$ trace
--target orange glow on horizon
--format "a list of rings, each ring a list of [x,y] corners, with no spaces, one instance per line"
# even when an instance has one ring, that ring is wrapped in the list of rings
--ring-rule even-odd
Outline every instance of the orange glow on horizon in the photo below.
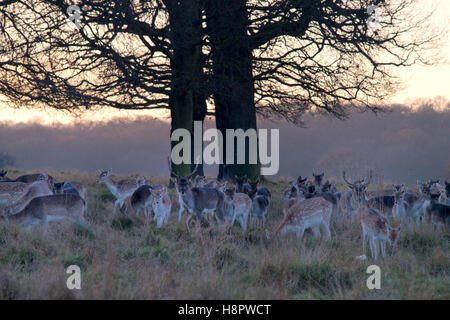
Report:
[[[408,105],[414,105],[414,101],[421,99],[430,100],[440,96],[442,100],[450,101],[450,34],[449,30],[450,22],[450,0],[435,0],[431,3],[436,6],[437,10],[434,16],[433,24],[447,28],[446,38],[443,42],[443,47],[439,50],[443,60],[437,65],[431,66],[418,66],[405,67],[395,71],[395,75],[399,77],[402,81],[404,88],[393,95],[393,97],[385,102],[390,103],[398,103]],[[115,119],[126,119],[130,120],[144,116],[150,116],[165,121],[169,121],[170,115],[168,110],[129,111],[127,110],[105,109],[94,111],[89,110],[84,112],[80,115],[74,116],[68,112],[49,109],[14,109],[9,107],[3,102],[0,95],[0,125],[2,122],[13,123],[21,123],[34,122],[48,125],[53,124],[73,124],[79,121],[86,122],[90,121],[94,122],[109,121]],[[429,0],[421,0],[417,2],[418,7],[429,5]]]

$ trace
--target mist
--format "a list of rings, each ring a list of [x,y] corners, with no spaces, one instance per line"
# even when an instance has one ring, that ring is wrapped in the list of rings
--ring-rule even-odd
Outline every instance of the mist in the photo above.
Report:
[[[397,106],[390,112],[376,115],[372,113],[354,113],[348,120],[342,121],[325,116],[305,116],[304,121],[307,127],[298,127],[283,121],[259,120],[258,128],[278,128],[280,132],[280,169],[277,176],[294,177],[301,175],[311,175],[312,171],[324,171],[328,177],[340,178],[343,169],[354,175],[361,174],[371,168],[377,172],[378,176],[393,182],[415,183],[416,179],[441,178],[450,178],[450,106],[439,111],[429,106],[413,110],[403,106]],[[114,172],[124,174],[141,174],[157,176],[168,176],[167,159],[169,152],[170,124],[165,121],[147,117],[136,120],[118,120],[102,123],[78,123],[74,125],[61,125],[47,126],[34,123],[13,124],[4,122],[0,124],[0,153],[7,153],[15,158],[14,167],[24,170],[41,171],[49,169],[61,171],[74,170],[92,173],[98,169],[112,168]],[[217,166],[205,166],[206,175],[213,176],[217,175]],[[209,119],[204,127],[214,127],[214,121]]]

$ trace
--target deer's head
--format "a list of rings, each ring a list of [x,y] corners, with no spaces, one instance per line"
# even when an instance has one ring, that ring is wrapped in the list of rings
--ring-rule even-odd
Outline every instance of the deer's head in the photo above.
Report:
[[[185,195],[190,189],[190,183],[198,168],[198,161],[195,168],[188,176],[184,177],[182,177],[172,171],[171,162],[170,157],[168,157],[168,161],[170,176],[171,181],[175,184],[177,192],[178,192],[183,195]]]
[[[102,183],[107,181],[112,172],[112,168],[111,168],[107,170],[98,170],[99,174],[99,177],[97,181],[98,183]]]
[[[321,186],[323,181],[324,173],[318,174],[317,174],[313,172],[312,174],[316,185],[320,187]]]
[[[372,177],[372,171],[370,171],[368,180],[365,176],[363,179],[352,181],[351,183],[346,177],[346,173],[344,170],[343,174],[343,178],[344,180],[352,191],[355,198],[357,202],[361,204],[362,203],[366,200],[366,196],[367,186],[371,183]]]

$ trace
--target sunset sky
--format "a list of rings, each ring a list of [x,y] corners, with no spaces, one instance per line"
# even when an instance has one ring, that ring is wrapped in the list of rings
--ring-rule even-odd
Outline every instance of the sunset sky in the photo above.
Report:
[[[394,73],[403,81],[404,89],[396,93],[388,102],[410,104],[414,101],[421,98],[430,99],[441,97],[450,101],[450,31],[450,0],[417,0],[418,11],[421,8],[435,6],[437,10],[434,16],[433,24],[442,30],[447,29],[440,50],[440,54],[442,58],[439,63],[433,66],[415,66],[399,69]],[[52,123],[71,123],[77,119],[66,113],[49,110],[11,109],[0,101],[0,121],[10,121],[15,123],[33,121],[47,124]],[[85,113],[81,116],[81,120],[99,121],[125,117],[132,118],[146,114],[158,117],[167,117],[167,111],[136,111],[138,112],[113,110],[105,111],[90,111]]]

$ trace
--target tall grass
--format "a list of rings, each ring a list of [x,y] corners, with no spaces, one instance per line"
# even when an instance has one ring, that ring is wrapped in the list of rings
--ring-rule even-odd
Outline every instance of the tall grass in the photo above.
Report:
[[[73,172],[49,172],[58,180],[78,180],[85,183],[89,190],[87,226],[64,223],[53,223],[43,238],[39,230],[29,232],[0,221],[0,299],[450,299],[450,293],[450,235],[442,231],[435,231],[427,226],[405,226],[402,230],[397,249],[385,259],[360,261],[354,257],[362,254],[361,228],[359,223],[335,216],[332,221],[332,239],[328,241],[313,238],[309,232],[301,242],[292,235],[267,241],[262,230],[251,229],[244,233],[237,224],[229,230],[222,231],[215,227],[188,231],[185,224],[177,222],[178,203],[174,190],[169,190],[174,204],[168,225],[158,230],[153,223],[146,227],[143,218],[129,212],[127,216],[112,217],[113,203],[105,186],[95,183],[96,176]],[[267,229],[273,230],[282,219],[281,198],[282,191],[287,185],[287,180],[276,183],[266,182],[273,196]],[[81,268],[82,289],[69,291],[66,286],[66,267],[74,264]],[[380,265],[381,273],[381,290],[369,290],[366,286],[366,267],[372,264]],[[152,183],[169,183],[167,178],[154,178]]]

